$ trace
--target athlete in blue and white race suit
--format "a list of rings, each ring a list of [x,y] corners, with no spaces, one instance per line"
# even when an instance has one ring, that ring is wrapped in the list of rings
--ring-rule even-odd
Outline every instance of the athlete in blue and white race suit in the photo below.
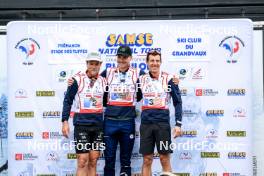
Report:
[[[104,140],[106,148],[104,152],[105,160],[104,176],[115,176],[115,171],[116,153],[118,142],[120,146],[120,160],[121,166],[120,175],[124,175],[131,176],[131,156],[134,144],[135,138],[135,122],[136,114],[135,105],[137,97],[136,94],[136,86],[139,75],[143,74],[144,72],[131,67],[130,62],[132,58],[132,53],[131,49],[127,46],[119,46],[117,53],[117,61],[118,65],[117,68],[109,68],[102,72],[102,76],[106,78],[107,82],[109,88],[107,98],[107,104],[104,116]]]

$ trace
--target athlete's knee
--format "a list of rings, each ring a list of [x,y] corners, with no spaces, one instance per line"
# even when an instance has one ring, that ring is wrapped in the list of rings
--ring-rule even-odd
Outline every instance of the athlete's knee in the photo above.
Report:
[[[169,154],[165,154],[167,155],[160,155],[160,161],[162,165],[166,165],[170,164],[170,158]]]
[[[151,166],[153,161],[153,156],[151,155],[145,155],[143,159],[143,162],[145,166]]]
[[[78,168],[83,168],[87,167],[88,161],[88,157],[78,156],[77,160]]]
[[[94,168],[96,167],[98,158],[96,157],[92,158],[89,158],[89,164],[88,162],[89,167]]]

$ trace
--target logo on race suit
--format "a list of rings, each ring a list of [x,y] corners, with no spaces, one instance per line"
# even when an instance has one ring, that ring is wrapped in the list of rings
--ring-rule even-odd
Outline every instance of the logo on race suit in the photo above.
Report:
[[[27,98],[27,92],[23,89],[18,89],[15,93],[15,98]]]
[[[246,117],[246,110],[245,109],[241,107],[237,107],[234,111],[233,113],[233,117]]]
[[[33,65],[34,62],[40,49],[40,46],[37,41],[32,38],[24,38],[18,42],[15,47],[15,49],[17,49],[20,55],[20,56],[23,60],[23,65]]]
[[[238,37],[236,36],[227,36],[220,42],[219,47],[223,48],[225,52],[225,58],[227,63],[237,63],[243,50],[243,49],[245,46],[244,42]]]

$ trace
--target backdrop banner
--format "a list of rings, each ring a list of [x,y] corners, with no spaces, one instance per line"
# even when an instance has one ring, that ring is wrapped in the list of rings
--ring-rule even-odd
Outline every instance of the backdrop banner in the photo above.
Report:
[[[154,48],[162,52],[162,70],[178,76],[180,80],[179,86],[181,90],[183,105],[183,135],[172,142],[169,147],[174,151],[171,157],[172,166],[175,173],[186,176],[210,175],[215,176],[252,176],[252,97],[252,34],[253,30],[252,21],[245,19],[232,19],[228,20],[188,20],[176,21],[172,20],[152,21],[109,21],[75,22],[48,21],[38,22],[12,22],[7,25],[8,71],[8,142],[9,148],[8,155],[10,176],[22,176],[51,175],[62,176],[76,174],[76,157],[73,142],[73,126],[71,126],[71,136],[68,140],[62,136],[61,127],[61,114],[64,95],[67,88],[67,79],[79,71],[84,71],[86,67],[85,59],[89,53],[95,51],[100,52],[104,60],[101,71],[108,67],[116,67],[116,49],[121,45],[128,45],[132,48],[133,54],[132,66],[143,70],[148,71],[145,61],[147,52]],[[134,175],[140,175],[142,163],[142,156],[139,151],[140,102],[137,106],[136,131],[136,139],[132,156],[132,171]],[[152,169],[153,175],[157,175],[162,171],[158,155],[155,151]],[[103,153],[98,162],[97,175],[103,175],[104,159]],[[174,107],[171,105],[171,126],[175,126],[174,113]],[[117,157],[116,172],[118,176],[120,165],[120,158]]]

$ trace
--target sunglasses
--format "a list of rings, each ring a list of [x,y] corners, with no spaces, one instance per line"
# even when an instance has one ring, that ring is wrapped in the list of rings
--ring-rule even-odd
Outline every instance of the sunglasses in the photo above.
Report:
[[[157,55],[161,55],[161,52],[159,50],[153,49],[154,50],[150,50],[147,54],[149,55],[150,54]]]

